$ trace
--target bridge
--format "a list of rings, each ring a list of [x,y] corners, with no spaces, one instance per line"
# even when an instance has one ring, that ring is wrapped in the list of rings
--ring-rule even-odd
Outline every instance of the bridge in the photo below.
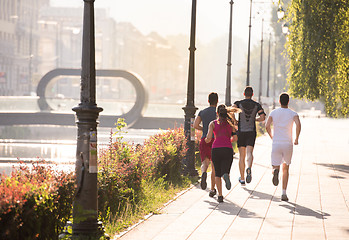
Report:
[[[76,125],[75,120],[75,112],[69,113],[41,112],[0,112],[0,125],[4,126],[23,125],[54,125],[71,126]],[[129,125],[129,127],[137,129],[166,129],[171,128],[182,125],[184,121],[184,116],[183,118],[163,117],[146,117],[140,116],[136,121]],[[117,120],[119,116],[107,115],[99,115],[99,127],[114,127]]]
[[[39,82],[37,89],[37,97],[0,97],[0,102],[3,109],[0,108],[0,125],[63,125],[67,126],[71,125],[75,125],[75,113],[72,111],[62,111],[56,110],[48,103],[46,95],[46,89],[48,85],[55,77],[62,76],[80,76],[82,70],[78,69],[72,69],[62,68],[60,69],[55,69],[45,74]],[[181,106],[172,104],[170,108],[176,108],[177,113],[172,117],[166,117],[169,107],[161,104],[152,104],[152,110],[159,108],[164,110],[160,116],[143,116],[148,106],[148,94],[144,86],[143,80],[134,73],[122,70],[116,70],[109,69],[105,70],[97,70],[95,75],[102,77],[123,78],[130,82],[136,91],[136,98],[134,104],[129,102],[125,103],[118,103],[124,106],[128,106],[129,110],[121,115],[113,114],[113,110],[105,113],[102,112],[99,117],[99,127],[114,127],[118,118],[124,118],[129,127],[135,128],[154,129],[162,128],[163,129],[172,128],[175,126],[180,126],[184,121],[184,113]],[[55,99],[54,101],[60,101],[64,104],[73,107],[72,102],[76,106],[77,102],[70,99]],[[98,106],[105,108],[103,102],[98,102]],[[113,109],[117,103],[113,102]],[[110,101],[105,104],[111,105]],[[59,102],[58,106],[63,105]]]

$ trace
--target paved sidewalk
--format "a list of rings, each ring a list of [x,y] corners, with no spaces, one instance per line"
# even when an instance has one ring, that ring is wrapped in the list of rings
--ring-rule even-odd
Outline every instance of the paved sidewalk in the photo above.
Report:
[[[338,120],[310,118],[302,120],[302,131],[300,139],[300,145],[294,147],[293,161],[290,167],[290,175],[287,193],[289,198],[288,202],[280,201],[281,191],[281,181],[278,187],[273,186],[270,162],[271,141],[266,135],[257,139],[254,154],[255,158],[252,170],[252,182],[243,187],[238,184],[238,160],[234,159],[231,173],[232,187],[230,191],[224,189],[224,203],[218,204],[217,199],[208,197],[208,190],[201,190],[199,185],[193,187],[163,209],[161,214],[152,216],[120,237],[121,240],[145,240],[149,239],[168,240],[196,239],[200,240],[233,239],[297,239],[332,239],[336,240],[349,238],[349,120]]]

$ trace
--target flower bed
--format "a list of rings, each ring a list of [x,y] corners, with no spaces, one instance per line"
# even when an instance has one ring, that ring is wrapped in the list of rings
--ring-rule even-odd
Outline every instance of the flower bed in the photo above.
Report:
[[[59,234],[64,227],[66,222],[71,216],[74,187],[74,177],[72,173],[68,173],[61,171],[56,171],[46,165],[34,163],[30,169],[28,166],[21,166],[19,170],[14,170],[10,176],[6,176],[0,175],[0,239],[57,239]]]
[[[175,184],[181,181],[182,177],[181,173],[182,161],[185,155],[186,147],[186,142],[183,129],[180,128],[172,130],[164,131],[163,133],[155,135],[146,140],[143,145],[136,145],[123,142],[121,137],[115,141],[110,143],[108,148],[101,151],[99,155],[99,171],[98,175],[99,193],[99,202],[100,215],[102,219],[108,219],[109,213],[116,214],[122,214],[126,208],[130,208],[135,209],[138,203],[143,197],[142,185],[142,181],[155,181],[160,178],[171,184]]]
[[[140,203],[146,198],[145,194],[148,182],[163,187],[179,184],[186,179],[181,174],[182,163],[186,150],[186,143],[183,128],[169,130],[151,137],[141,145],[136,145],[123,142],[122,137],[110,142],[108,148],[101,150],[99,154],[98,191],[99,218],[106,223],[111,220],[123,219],[125,212],[132,214],[138,210]],[[75,175],[70,172],[57,171],[46,164],[35,163],[30,167],[23,165],[18,170],[14,170],[10,176],[0,175],[0,239],[57,239],[67,221],[71,219],[73,197],[75,190]]]

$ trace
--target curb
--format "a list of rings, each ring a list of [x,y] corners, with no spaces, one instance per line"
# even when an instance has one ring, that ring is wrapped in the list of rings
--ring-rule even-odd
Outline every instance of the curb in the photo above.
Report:
[[[149,214],[145,216],[135,224],[131,226],[124,231],[119,234],[115,235],[114,236],[111,240],[115,240],[119,239],[138,226],[147,220],[152,216],[155,214],[153,213],[149,213]],[[167,202],[161,207],[156,210],[156,212],[160,211],[167,207],[170,204],[180,197],[195,187],[200,183],[198,181],[195,185],[193,184],[188,188],[180,192],[172,199]]]

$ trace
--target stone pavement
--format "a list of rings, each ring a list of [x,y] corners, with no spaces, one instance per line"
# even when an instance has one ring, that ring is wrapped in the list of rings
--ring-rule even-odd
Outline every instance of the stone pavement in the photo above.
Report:
[[[254,154],[255,159],[252,171],[252,182],[243,187],[238,184],[238,160],[235,159],[231,170],[232,190],[223,190],[224,203],[217,204],[217,198],[210,198],[207,191],[201,190],[199,184],[186,191],[175,200],[162,209],[161,214],[151,216],[127,232],[113,238],[124,240],[145,240],[149,239],[166,240],[199,239],[197,240],[214,239],[243,239],[308,239],[349,239],[349,120],[333,120],[325,118],[302,118],[302,131],[300,139],[300,145],[294,147],[293,161],[290,167],[290,175],[287,193],[289,198],[288,202],[281,201],[281,182],[276,188],[272,183],[272,173],[270,163],[271,140],[266,135],[257,139]]]

